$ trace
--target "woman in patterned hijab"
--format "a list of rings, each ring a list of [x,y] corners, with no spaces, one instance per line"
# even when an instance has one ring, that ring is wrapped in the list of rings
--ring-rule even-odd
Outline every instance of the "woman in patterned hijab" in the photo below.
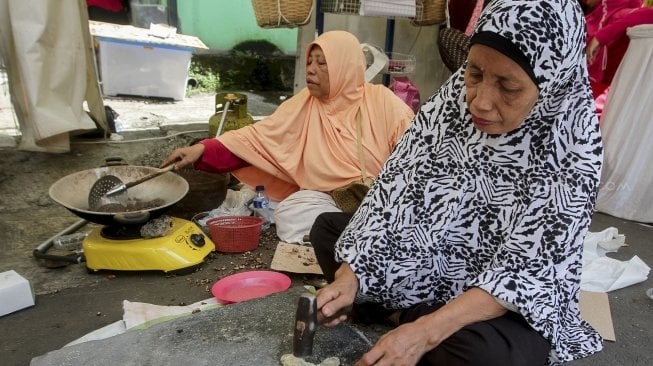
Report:
[[[476,25],[466,66],[454,74],[424,105],[381,171],[379,177],[336,244],[336,258],[341,264],[332,283],[318,292],[318,305],[325,325],[332,326],[344,320],[351,305],[370,302],[397,310],[399,326],[386,334],[360,359],[359,365],[429,364],[446,365],[518,365],[553,364],[585,356],[602,349],[601,336],[581,318],[578,306],[582,244],[592,216],[601,169],[602,145],[586,70],[584,17],[577,1],[560,0],[542,1],[496,0],[489,4]]]

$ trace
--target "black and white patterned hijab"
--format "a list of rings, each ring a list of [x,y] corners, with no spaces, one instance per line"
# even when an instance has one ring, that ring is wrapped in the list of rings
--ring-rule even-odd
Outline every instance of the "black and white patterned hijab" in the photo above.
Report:
[[[393,308],[408,307],[421,302],[447,302],[471,287],[481,287],[507,307],[522,314],[529,324],[552,343],[551,362],[581,357],[601,348],[601,338],[579,315],[578,302],[583,238],[589,226],[598,188],[602,158],[602,145],[586,68],[584,18],[577,1],[562,0],[532,1],[495,0],[488,5],[479,19],[475,32],[495,32],[516,45],[530,62],[541,96],[520,128],[501,135],[489,135],[474,128],[465,100],[464,69],[459,70],[426,102],[386,163],[375,184],[336,245],[337,258],[349,263],[359,279],[359,299],[379,302]]]

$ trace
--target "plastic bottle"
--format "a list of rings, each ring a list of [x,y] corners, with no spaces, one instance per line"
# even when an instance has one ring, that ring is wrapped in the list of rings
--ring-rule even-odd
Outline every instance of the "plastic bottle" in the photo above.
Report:
[[[54,247],[61,250],[79,250],[82,246],[83,240],[87,237],[88,233],[82,232],[71,233],[73,234],[62,235],[54,239],[53,244]]]
[[[264,222],[261,228],[262,230],[266,230],[270,225],[273,221],[273,215],[272,210],[270,207],[270,201],[268,196],[263,185],[258,185],[255,190],[256,194],[252,202],[253,208],[256,215],[257,216],[262,218]]]

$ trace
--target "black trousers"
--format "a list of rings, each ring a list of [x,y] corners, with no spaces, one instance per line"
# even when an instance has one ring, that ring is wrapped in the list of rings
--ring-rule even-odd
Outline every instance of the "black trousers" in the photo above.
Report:
[[[549,342],[527,324],[519,313],[509,312],[503,316],[466,326],[448,338],[437,347],[423,356],[419,363],[420,366],[429,365],[455,366],[470,365],[489,366],[498,365],[502,366],[519,365],[529,366],[546,364],[550,348]],[[310,241],[314,248],[317,259],[327,281],[333,281],[335,272],[340,264],[334,260],[335,243],[353,215],[335,211],[334,213],[324,213],[318,216],[310,232]],[[439,309],[444,304],[420,304],[402,311],[400,324],[411,322],[422,316],[429,314]],[[357,318],[375,319],[382,322],[387,314],[371,304],[356,306],[358,312],[370,311],[377,314],[358,314]]]
[[[418,364],[419,366],[432,365],[461,366],[481,365],[490,366],[494,365],[509,366],[525,366],[546,365],[551,346],[549,342],[531,327],[519,313],[509,312],[500,317],[467,325],[442,342],[439,346],[425,354]],[[411,322],[422,316],[429,314],[439,309],[444,304],[419,304],[402,312],[400,323]]]
[[[310,242],[314,249],[317,261],[328,283],[333,281],[335,272],[338,268],[340,264],[334,260],[335,252],[334,246],[340,235],[344,230],[353,215],[348,213],[340,212],[327,212],[319,215],[316,219],[309,234]]]

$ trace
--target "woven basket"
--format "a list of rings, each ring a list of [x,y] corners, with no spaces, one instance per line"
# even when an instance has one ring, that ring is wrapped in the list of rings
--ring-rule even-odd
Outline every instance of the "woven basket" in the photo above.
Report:
[[[426,26],[440,24],[446,21],[446,13],[445,11],[447,0],[416,0],[416,16],[411,20],[411,24],[417,26]]]
[[[252,0],[253,7],[257,23],[261,28],[292,28],[306,24],[310,21],[313,7],[313,0]]]
[[[440,55],[442,60],[445,65],[451,72],[455,72],[462,66],[466,59],[469,51],[470,43],[470,38],[464,33],[454,28],[448,27],[442,27],[439,32],[437,42]]]
[[[260,240],[262,220],[261,218],[252,216],[222,216],[208,220],[207,225],[211,234],[211,238],[215,245],[217,251],[231,253],[241,253],[253,250],[257,248]]]

